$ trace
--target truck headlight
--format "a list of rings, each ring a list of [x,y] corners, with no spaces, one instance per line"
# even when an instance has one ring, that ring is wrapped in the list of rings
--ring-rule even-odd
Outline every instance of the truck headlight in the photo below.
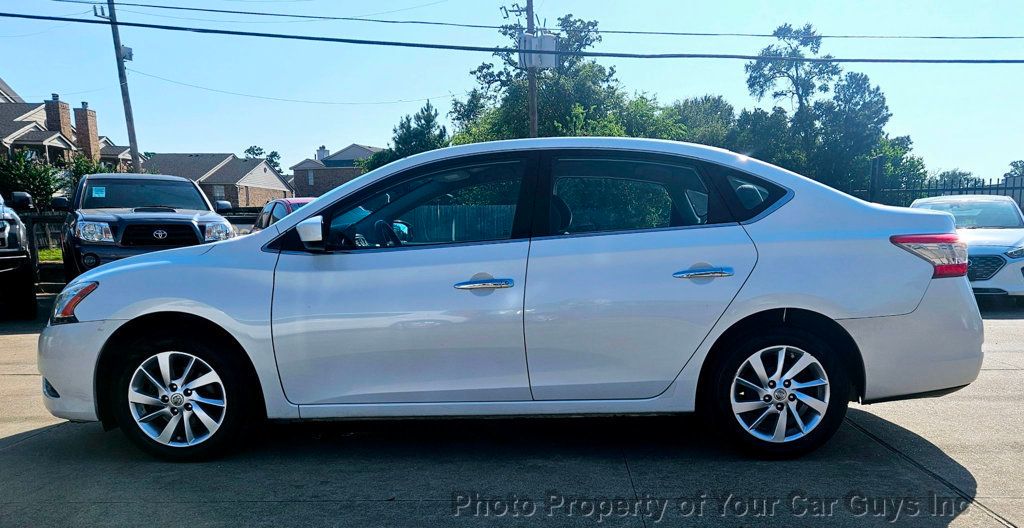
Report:
[[[206,225],[205,230],[205,241],[207,242],[224,240],[234,237],[234,232],[230,223],[224,222],[218,222],[216,223],[211,223]]]
[[[77,221],[75,228],[75,236],[81,240],[89,242],[102,242],[113,243],[112,231],[109,224],[105,222],[81,221]]]
[[[1013,259],[1024,257],[1024,247],[1016,247],[1006,252],[1005,255],[1010,258],[1015,258]]]

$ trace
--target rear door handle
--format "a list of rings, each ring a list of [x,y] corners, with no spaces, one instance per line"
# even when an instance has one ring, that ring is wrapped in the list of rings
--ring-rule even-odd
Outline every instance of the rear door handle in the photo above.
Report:
[[[734,275],[734,270],[729,267],[719,267],[715,268],[690,269],[679,271],[673,274],[673,278],[689,279],[712,278],[729,277]]]
[[[514,286],[514,283],[513,279],[501,278],[491,278],[489,279],[483,279],[460,282],[455,284],[454,288],[462,290],[489,289],[497,289],[510,288]]]

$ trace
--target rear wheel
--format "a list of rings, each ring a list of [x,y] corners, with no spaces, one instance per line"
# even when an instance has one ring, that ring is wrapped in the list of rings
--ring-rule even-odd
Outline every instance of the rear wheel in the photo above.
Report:
[[[222,354],[201,342],[189,340],[164,340],[153,344],[137,343],[136,350],[124,364],[111,399],[119,425],[131,440],[148,453],[171,460],[202,460],[218,455],[237,440],[254,407],[251,387],[245,386],[246,380],[238,374],[243,371],[228,354]]]
[[[818,448],[832,436],[841,424],[847,410],[850,382],[841,359],[829,344],[813,335],[796,329],[780,329],[763,336],[746,339],[729,348],[715,365],[711,387],[714,391],[710,403],[712,417],[724,433],[742,447],[756,455],[772,457],[798,456]]]

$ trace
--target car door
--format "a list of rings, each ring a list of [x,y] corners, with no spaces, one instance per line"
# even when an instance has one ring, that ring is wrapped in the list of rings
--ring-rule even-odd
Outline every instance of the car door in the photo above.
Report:
[[[325,252],[306,252],[285,242],[294,234],[286,233],[276,273],[272,315],[275,352],[283,386],[289,400],[300,404],[489,401],[530,400],[523,331],[522,310],[536,169],[535,156],[511,154],[478,156],[434,164],[392,176],[321,211],[327,231]]]
[[[532,393],[537,400],[607,399],[649,398],[664,392],[738,292],[756,262],[756,249],[742,227],[732,220],[716,190],[697,164],[681,158],[639,154],[568,151],[547,154],[540,203],[537,218],[539,235],[532,240],[525,305],[525,328]]]

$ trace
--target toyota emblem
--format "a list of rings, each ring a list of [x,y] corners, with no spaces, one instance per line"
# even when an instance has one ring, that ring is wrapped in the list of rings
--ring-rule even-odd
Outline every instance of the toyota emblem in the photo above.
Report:
[[[168,234],[168,232],[162,229],[158,229],[153,231],[152,235],[155,239],[159,240],[163,240],[167,238]]]

